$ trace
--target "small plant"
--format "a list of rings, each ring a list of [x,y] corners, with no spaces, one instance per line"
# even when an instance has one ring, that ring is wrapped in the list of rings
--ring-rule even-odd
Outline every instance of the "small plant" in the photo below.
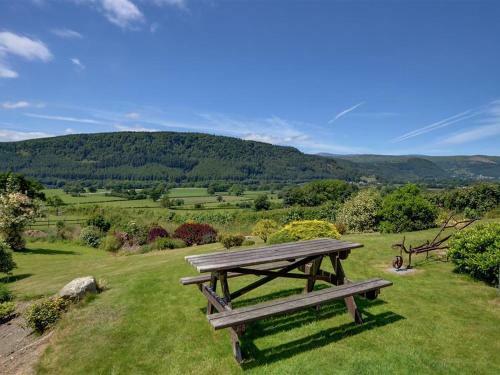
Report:
[[[187,247],[184,241],[180,239],[175,239],[164,237],[159,237],[153,242],[152,247],[153,249],[157,250],[174,249]]]
[[[257,196],[255,200],[254,201],[254,206],[255,210],[259,211],[264,210],[269,210],[271,207],[271,202],[270,202],[268,197],[267,194],[262,194],[258,196]]]
[[[340,222],[338,222],[334,224],[336,228],[339,233],[339,234],[343,235],[343,234],[347,233],[347,228],[345,224]]]
[[[16,267],[16,263],[13,260],[12,256],[12,252],[8,244],[0,239],[0,272],[3,273],[9,273]]]
[[[25,318],[28,326],[41,334],[47,329],[54,325],[60,318],[63,312],[67,309],[69,302],[62,298],[59,297],[55,298],[49,298],[35,303],[28,308],[25,314]]]
[[[0,283],[0,303],[2,303],[10,301],[13,299],[13,296],[11,292],[8,288],[6,284]]]
[[[111,222],[108,221],[103,215],[99,214],[95,215],[87,220],[87,226],[92,226],[99,229],[101,232],[105,233],[109,231],[111,227]]]
[[[124,243],[121,239],[121,237],[117,236],[114,234],[109,234],[102,240],[101,247],[102,249],[109,252],[116,252],[122,247]]]
[[[230,249],[232,247],[240,247],[245,239],[244,236],[239,234],[238,235],[226,234],[222,234],[224,235],[220,235],[219,240],[223,245],[226,249]]]
[[[99,229],[95,227],[90,226],[88,227],[83,228],[80,234],[80,239],[82,243],[88,246],[96,248],[100,246],[101,240],[101,233]]]
[[[195,203],[194,206],[195,209],[203,209],[204,207],[205,206],[201,203]]]
[[[255,225],[253,229],[252,234],[259,237],[265,242],[267,242],[268,238],[271,234],[275,232],[279,229],[279,225],[273,220],[267,219],[263,219],[258,221]]]
[[[280,230],[270,236],[269,241],[271,243],[279,243],[318,238],[330,238],[339,239],[340,235],[336,228],[333,224],[326,221],[316,220],[305,220],[301,221],[292,222],[286,225]]]
[[[185,242],[188,247],[195,244],[199,245],[217,242],[217,231],[213,227],[208,224],[190,223],[185,223],[180,226],[176,229],[174,233],[174,237],[181,239]]]
[[[158,225],[157,225],[150,227],[148,234],[148,238],[147,242],[150,243],[154,241],[158,238],[160,238],[169,237],[169,233],[162,227]]]
[[[500,223],[491,223],[489,224],[479,224],[469,229],[457,232],[453,236],[450,241],[448,255],[456,266],[458,272],[470,274],[473,277],[487,282],[491,284],[498,283],[498,275],[500,264]]]
[[[255,245],[255,241],[254,240],[246,239],[245,239],[242,244],[242,246],[251,246]]]
[[[148,233],[148,229],[134,221],[131,221],[126,225],[125,230],[131,243],[131,244],[142,245],[146,244],[147,242]]]
[[[0,322],[10,319],[13,315],[15,311],[15,303],[13,302],[4,302],[0,303]]]

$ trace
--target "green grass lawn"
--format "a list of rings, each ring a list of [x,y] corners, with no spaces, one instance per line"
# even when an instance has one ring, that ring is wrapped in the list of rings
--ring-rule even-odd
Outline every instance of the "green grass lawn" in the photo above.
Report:
[[[452,272],[452,264],[435,260],[425,261],[425,256],[416,257],[417,272],[412,275],[400,276],[387,271],[394,253],[389,246],[403,235],[346,235],[344,239],[361,242],[366,247],[354,250],[344,264],[348,276],[355,281],[378,276],[393,281],[394,286],[384,289],[376,301],[358,301],[366,323],[358,327],[352,322],[342,303],[327,304],[319,311],[305,311],[251,324],[243,341],[243,349],[249,360],[240,367],[233,359],[228,332],[212,330],[203,314],[207,302],[195,286],[180,286],[179,277],[196,274],[184,260],[185,255],[221,250],[218,244],[132,256],[115,256],[98,250],[61,243],[30,243],[28,251],[14,254],[19,267],[10,286],[20,298],[53,293],[76,276],[92,275],[105,280],[110,288],[89,302],[72,309],[57,326],[53,338],[38,367],[40,373],[74,374],[229,373],[282,374],[286,373],[417,374],[495,374],[500,373],[500,297],[496,289]],[[303,281],[287,279],[275,281],[245,296],[239,305],[300,292]],[[418,241],[429,238],[436,230],[405,234],[410,241]],[[250,280],[230,278],[230,288],[235,288]]]

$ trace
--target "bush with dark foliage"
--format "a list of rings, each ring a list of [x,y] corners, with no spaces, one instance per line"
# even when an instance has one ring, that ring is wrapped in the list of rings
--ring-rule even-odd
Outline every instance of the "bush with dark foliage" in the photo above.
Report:
[[[176,229],[174,233],[174,237],[181,239],[189,246],[196,244],[196,245],[200,245],[204,244],[213,243],[217,241],[217,231],[213,227],[208,224],[190,223],[185,223],[180,226]]]
[[[148,243],[154,242],[157,238],[162,238],[169,237],[169,234],[166,229],[158,225],[157,225],[150,227],[148,234]]]

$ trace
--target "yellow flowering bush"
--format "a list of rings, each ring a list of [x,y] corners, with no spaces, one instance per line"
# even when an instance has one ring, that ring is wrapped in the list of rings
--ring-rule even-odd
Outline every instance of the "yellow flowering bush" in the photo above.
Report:
[[[300,240],[306,240],[318,238],[330,238],[339,239],[340,235],[334,224],[326,221],[318,220],[304,220],[300,221],[295,221],[288,224],[278,231],[274,233],[269,237],[268,242],[272,244],[297,241]]]

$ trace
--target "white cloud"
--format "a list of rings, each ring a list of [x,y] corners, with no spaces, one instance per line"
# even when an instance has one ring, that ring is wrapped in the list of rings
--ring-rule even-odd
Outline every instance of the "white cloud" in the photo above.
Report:
[[[80,60],[77,58],[71,58],[70,60],[75,66],[77,70],[81,71],[85,69],[86,68],[84,64],[82,64]]]
[[[25,108],[30,106],[30,103],[26,101],[19,101],[15,102],[4,102],[0,104],[0,106],[4,109],[14,109]]]
[[[109,123],[97,120],[85,118],[80,118],[63,116],[53,115],[44,115],[32,113],[25,113],[26,116],[36,118],[49,120],[82,123],[86,124],[105,125],[109,125]]]
[[[340,112],[333,118],[329,121],[327,122],[330,124],[334,122],[340,118],[346,115],[350,112],[354,110],[364,104],[366,102],[361,102],[357,104]]]
[[[456,133],[443,140],[441,143],[446,144],[461,144],[475,141],[500,135],[500,123],[496,124],[488,125],[478,127],[474,129]]]
[[[76,31],[69,29],[65,28],[62,28],[58,29],[52,29],[51,32],[55,35],[61,38],[66,39],[82,39],[83,35],[80,33]]]
[[[128,0],[101,0],[101,4],[104,14],[108,20],[114,24],[123,28],[127,28],[138,22],[144,21],[144,16],[142,13],[134,3]]]
[[[75,130],[72,128],[66,128],[65,131],[66,134],[71,134],[75,133]]]
[[[29,132],[17,131],[6,129],[0,129],[0,141],[4,142],[13,141],[19,141],[28,139],[41,138],[50,137],[54,135],[42,132]]]
[[[138,125],[133,126],[115,125],[114,128],[120,131],[135,132],[156,132],[160,130],[152,128],[148,128]]]
[[[152,34],[156,33],[156,32],[159,28],[160,27],[159,23],[155,22],[153,22],[150,26],[150,31]]]
[[[9,67],[5,61],[10,55],[18,56],[31,61],[38,60],[45,62],[49,61],[53,58],[51,53],[44,43],[39,40],[32,39],[28,37],[15,34],[7,31],[0,32],[0,78],[18,78],[18,73]]]
[[[39,40],[31,39],[25,36],[18,35],[10,32],[0,32],[0,54],[7,55],[7,54],[20,56],[28,60],[40,60],[46,62],[52,59],[52,55],[51,53],[44,43]]]
[[[125,114],[125,117],[129,119],[138,119],[140,116],[140,114],[136,112],[130,112]]]
[[[182,9],[186,9],[187,7],[187,1],[185,0],[150,0],[148,1],[158,6],[173,6]]]

